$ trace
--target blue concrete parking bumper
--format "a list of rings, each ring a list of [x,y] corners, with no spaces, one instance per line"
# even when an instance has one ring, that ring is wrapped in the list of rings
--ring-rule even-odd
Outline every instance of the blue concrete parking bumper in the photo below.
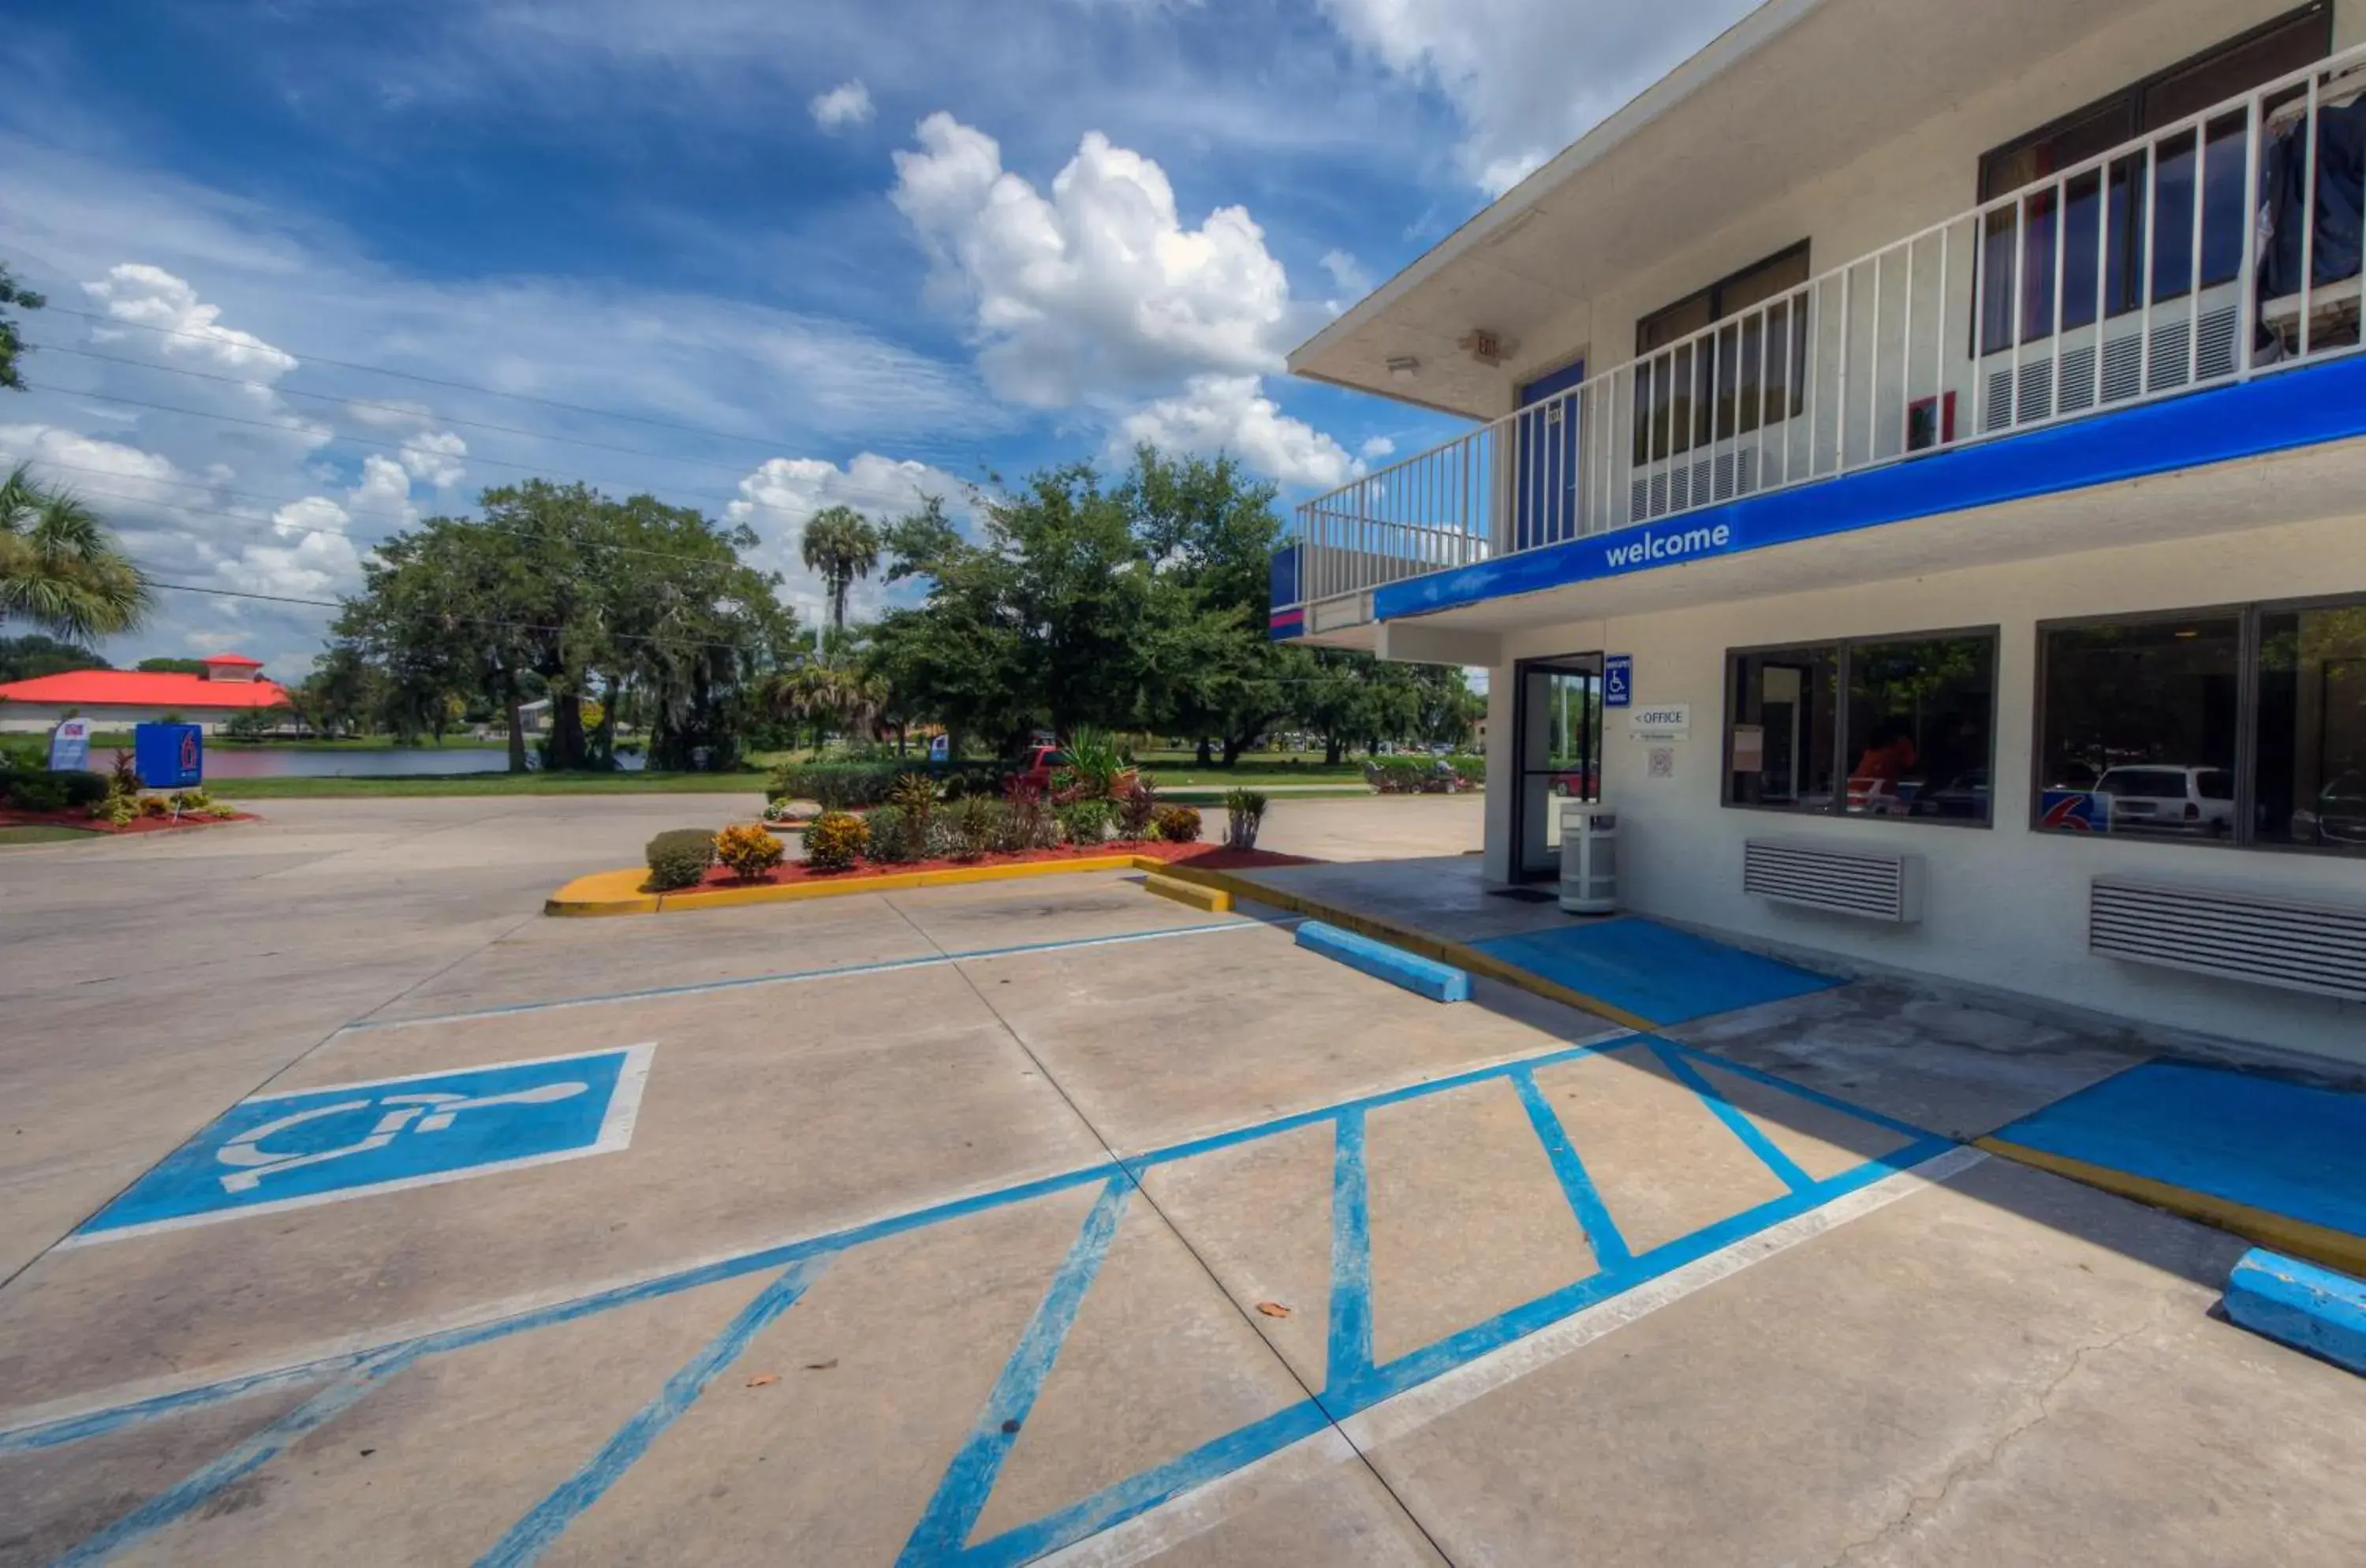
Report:
[[[2301,1260],[2254,1248],[2239,1260],[2230,1278],[2224,1302],[2229,1318],[2243,1327],[2366,1375],[2366,1283]]]
[[[1470,975],[1462,970],[1323,922],[1310,920],[1297,928],[1296,944],[1439,1003],[1468,1000],[1471,993]]]

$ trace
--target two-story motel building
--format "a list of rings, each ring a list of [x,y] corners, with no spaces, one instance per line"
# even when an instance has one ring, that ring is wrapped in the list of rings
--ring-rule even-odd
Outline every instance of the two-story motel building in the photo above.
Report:
[[[1470,433],[1301,506],[1275,572],[1274,636],[1492,671],[1485,876],[1504,885],[1554,874],[1560,797],[1596,792],[1618,815],[1621,906],[1763,946],[1933,975],[2143,1021],[2366,1062],[2366,357],[2359,355],[2360,217],[2366,182],[2366,0],[1772,0],[1306,343],[1293,370],[1477,421]]]

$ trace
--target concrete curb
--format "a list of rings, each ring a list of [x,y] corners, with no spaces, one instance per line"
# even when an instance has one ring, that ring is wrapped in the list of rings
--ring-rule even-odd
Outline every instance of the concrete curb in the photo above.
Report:
[[[2001,1156],[2061,1176],[2225,1230],[2279,1252],[2352,1274],[2366,1274],[2366,1238],[2172,1184],[1989,1136],[1975,1139],[1975,1145]]]
[[[1233,896],[1225,890],[1205,886],[1168,875],[1162,872],[1150,874],[1144,880],[1145,890],[1155,895],[1211,913],[1229,913],[1233,907]]]
[[[1468,1001],[1472,991],[1469,972],[1320,921],[1309,920],[1297,928],[1295,944],[1438,1003]]]
[[[2239,1326],[2366,1376],[2366,1282],[2257,1247],[2245,1255],[2232,1270],[2223,1302],[2228,1317]]]
[[[659,894],[642,892],[643,870],[622,870],[592,874],[569,883],[545,901],[546,916],[581,918],[794,901],[878,892],[1007,880],[1061,874],[1136,869],[1162,873],[1171,870],[1166,863],[1151,856],[1111,854],[1057,861],[940,869],[923,872],[856,874],[828,881],[712,887]]]
[[[1230,891],[1236,902],[1248,901],[1300,914],[1583,1011],[1639,1032],[1654,1032],[1661,1025],[1602,999],[1559,984],[1472,947],[1413,927],[1270,886],[1238,873],[1185,866],[1166,867],[1166,875]]]

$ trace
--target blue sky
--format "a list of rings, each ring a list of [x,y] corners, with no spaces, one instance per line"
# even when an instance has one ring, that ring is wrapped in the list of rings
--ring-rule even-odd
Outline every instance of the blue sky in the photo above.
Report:
[[[657,494],[749,522],[807,615],[819,596],[794,558],[802,521],[833,501],[891,515],[917,497],[1078,457],[1108,459],[1136,439],[1234,454],[1297,498],[1449,433],[1448,423],[1376,400],[1290,380],[1286,350],[1747,9],[1744,0],[83,0],[0,28],[0,258],[56,307],[28,319],[30,393],[0,395],[0,459],[25,460],[103,507],[160,578],[243,592],[328,599],[355,588],[369,543],[424,514],[465,512],[479,488],[535,472]],[[175,592],[152,626],[110,656],[241,649],[295,677],[318,649],[325,611]]]

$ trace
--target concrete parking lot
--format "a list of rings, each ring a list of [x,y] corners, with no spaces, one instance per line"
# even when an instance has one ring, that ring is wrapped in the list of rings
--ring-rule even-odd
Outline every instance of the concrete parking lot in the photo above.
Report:
[[[1876,988],[1842,987],[1646,1037],[1484,981],[1473,1004],[1440,1008],[1298,949],[1278,915],[1203,915],[1112,873],[626,919],[545,920],[542,894],[578,873],[631,862],[649,831],[726,811],[682,800],[284,804],[268,823],[185,840],[0,857],[6,1144],[0,1147],[0,1562],[2327,1562],[2366,1561],[2366,1518],[2349,1477],[2366,1434],[2357,1380],[2212,1319],[2233,1239],[1960,1146],[1958,1141],[2119,1068],[2112,1045]],[[1450,852],[1477,829],[1469,801],[1277,802],[1266,841],[1326,858]]]

